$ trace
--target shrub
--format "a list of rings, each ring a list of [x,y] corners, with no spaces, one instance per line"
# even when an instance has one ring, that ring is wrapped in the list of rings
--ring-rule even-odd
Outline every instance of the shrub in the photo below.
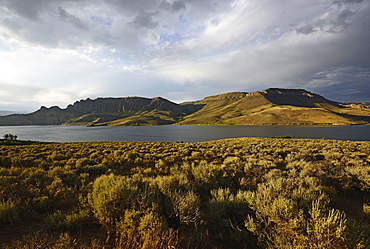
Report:
[[[366,203],[364,203],[363,206],[363,211],[366,215],[370,216],[370,205]]]
[[[66,215],[65,220],[65,227],[68,231],[81,229],[82,228],[88,223],[89,219],[89,214],[88,210],[84,209],[83,209],[78,212]]]
[[[193,176],[194,176],[196,182],[200,185],[206,185],[210,186],[215,187],[219,184],[222,183],[222,178],[224,171],[224,167],[219,165],[216,165],[212,163],[208,163],[207,161],[203,160],[197,164],[193,164],[192,167],[191,171]]]
[[[51,210],[53,206],[54,202],[53,200],[52,200],[47,196],[44,195],[42,196],[37,197],[32,200],[32,203],[36,211],[42,212],[46,212]]]
[[[181,222],[187,225],[190,224],[195,224],[195,225],[199,222],[201,217],[200,206],[200,198],[198,194],[191,190],[187,191],[184,191],[174,192],[171,199],[172,199],[174,207],[174,210],[176,214],[180,221]]]
[[[14,223],[18,221],[19,221],[19,217],[18,210],[17,206],[15,202],[11,200],[3,200],[1,201],[0,202],[0,224]]]
[[[177,232],[171,229],[168,229],[167,223],[161,216],[154,212],[148,210],[145,212],[136,211],[131,209],[125,211],[123,216],[121,220],[117,223],[117,242],[116,244],[117,248],[179,248],[177,247],[179,240]]]
[[[62,233],[55,236],[51,236],[48,234],[38,232],[33,234],[25,236],[22,239],[13,241],[10,245],[4,245],[3,249],[15,249],[13,248],[22,249],[38,248],[59,249],[72,248],[91,249],[95,249],[102,248],[102,244],[93,243],[90,245],[82,245],[77,242],[76,239],[71,238],[67,233]]]
[[[58,211],[52,214],[48,215],[45,219],[45,226],[46,230],[51,231],[57,231],[64,230],[65,228],[66,214],[62,213],[59,209]]]
[[[368,199],[370,149],[369,142],[357,142],[328,140],[240,138],[200,143],[120,142],[59,143],[24,146],[11,146],[14,141],[0,147],[0,224],[16,223],[23,218],[27,218],[23,224],[35,222],[35,229],[41,217],[45,217],[45,238],[29,239],[29,246],[44,248],[123,248],[227,248],[231,245],[235,248],[318,248],[322,247],[355,248],[370,248],[369,203],[362,204]],[[95,224],[97,238],[109,235],[107,242],[86,241],[86,233],[79,233],[74,231]],[[72,230],[74,236],[82,241],[74,239],[59,233]],[[22,243],[11,248],[26,248],[26,240],[21,239]],[[347,195],[351,195],[352,204],[348,207],[342,202],[348,200]],[[332,208],[334,206],[346,210],[348,216]]]
[[[345,214],[337,210],[331,209],[325,213],[319,202],[314,202],[311,209],[309,213],[310,216],[308,220],[307,233],[308,245],[312,248],[326,248],[331,249],[342,248],[346,248],[345,238],[347,231],[347,220]]]
[[[104,175],[96,179],[93,185],[92,191],[88,197],[90,205],[96,217],[102,224],[108,227],[108,229],[113,229],[115,221],[120,219],[123,213],[123,210],[128,209],[134,205],[137,196],[139,191],[138,187],[132,179],[122,176],[118,176],[112,174],[108,175]]]

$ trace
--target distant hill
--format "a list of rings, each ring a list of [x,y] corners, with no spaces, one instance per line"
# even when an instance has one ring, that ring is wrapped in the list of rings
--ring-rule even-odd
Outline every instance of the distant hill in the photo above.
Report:
[[[287,89],[271,88],[260,92],[244,93],[235,93],[235,92],[211,96],[199,101],[182,104],[191,108],[195,108],[191,106],[198,106],[198,110],[183,118],[178,124],[223,124],[256,125],[338,125],[361,124],[368,124],[370,121],[370,104],[365,104],[356,106],[355,103],[348,104],[331,101],[321,96],[302,89]]]
[[[21,113],[21,114],[26,113],[28,112],[22,111],[12,111],[4,110],[0,110],[0,116],[4,116],[12,114]]]
[[[289,89],[271,88],[261,91],[248,93],[244,92],[231,92],[207,97],[202,100],[177,104],[160,97],[150,99],[139,97],[111,98],[100,98],[93,100],[89,99],[78,101],[64,109],[55,106],[50,108],[42,107],[36,112],[28,114],[16,114],[0,117],[0,125],[55,125],[59,124],[95,126],[100,125],[150,125],[173,124],[193,125],[198,124],[223,124],[246,125],[335,125],[370,124],[370,104],[353,102],[349,103],[343,103],[331,101],[321,96],[302,89]]]
[[[15,113],[13,112],[4,110],[0,110],[0,116],[4,116],[7,115]]]

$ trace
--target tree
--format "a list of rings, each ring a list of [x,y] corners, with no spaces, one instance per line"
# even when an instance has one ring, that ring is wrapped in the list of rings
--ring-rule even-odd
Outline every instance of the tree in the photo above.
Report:
[[[17,135],[13,135],[9,133],[10,134],[6,134],[3,136],[5,140],[7,140],[12,141],[17,140]]]

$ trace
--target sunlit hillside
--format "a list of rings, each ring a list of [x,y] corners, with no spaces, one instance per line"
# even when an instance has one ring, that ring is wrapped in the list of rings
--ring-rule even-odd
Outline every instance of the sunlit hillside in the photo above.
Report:
[[[249,93],[229,93],[208,97],[200,101],[188,103],[184,106],[199,106],[198,110],[183,118],[178,124],[224,124],[247,125],[337,125],[366,124],[370,122],[370,111],[369,106],[362,106],[362,108],[354,108],[348,107],[336,102],[330,101],[318,95],[299,89],[268,89],[264,91]]]

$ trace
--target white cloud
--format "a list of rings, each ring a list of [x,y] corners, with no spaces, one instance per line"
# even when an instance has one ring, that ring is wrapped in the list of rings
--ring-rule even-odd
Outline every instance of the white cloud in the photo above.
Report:
[[[367,1],[355,0],[305,1],[301,0],[275,1],[239,0],[231,1],[209,0],[200,1],[192,0],[89,0],[70,1],[56,0],[0,0],[0,65],[3,70],[0,76],[0,91],[4,97],[0,106],[24,102],[26,107],[44,105],[66,105],[79,98],[129,95],[162,96],[173,100],[188,99],[197,99],[208,95],[225,91],[249,90],[261,90],[266,87],[303,87],[327,91],[334,84],[339,84],[343,89],[348,88],[355,98],[363,84],[337,77],[328,77],[328,72],[348,68],[359,68],[363,71],[370,72],[370,28],[370,5]],[[354,75],[357,70],[344,70],[341,75]],[[369,82],[363,72],[361,82]],[[324,77],[318,77],[319,72],[326,72]]]

